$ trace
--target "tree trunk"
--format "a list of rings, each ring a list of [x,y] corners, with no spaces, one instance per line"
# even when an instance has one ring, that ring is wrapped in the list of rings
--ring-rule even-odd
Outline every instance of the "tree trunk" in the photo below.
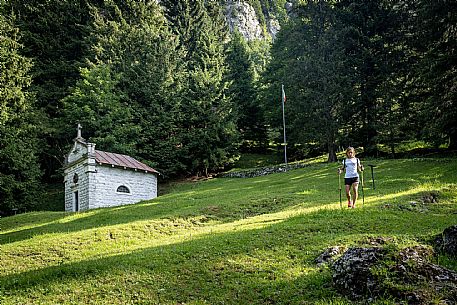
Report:
[[[335,149],[336,147],[334,139],[335,138],[333,135],[329,135],[329,138],[327,142],[328,154],[328,158],[327,162],[329,163],[333,162],[337,162],[336,149]]]
[[[337,162],[337,158],[335,149],[332,147],[333,148],[329,148],[328,162],[327,160],[328,163],[334,162]]]

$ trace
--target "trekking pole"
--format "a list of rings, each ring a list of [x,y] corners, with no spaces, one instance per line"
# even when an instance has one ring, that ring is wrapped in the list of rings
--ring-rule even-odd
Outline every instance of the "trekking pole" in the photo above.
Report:
[[[341,191],[342,193],[341,182],[341,174],[340,170],[338,170],[338,174],[339,178],[338,177],[339,187],[339,193],[340,207],[342,210],[342,196]]]
[[[361,173],[361,178],[362,194],[362,208],[364,205],[364,177],[363,172],[364,172],[362,168]]]

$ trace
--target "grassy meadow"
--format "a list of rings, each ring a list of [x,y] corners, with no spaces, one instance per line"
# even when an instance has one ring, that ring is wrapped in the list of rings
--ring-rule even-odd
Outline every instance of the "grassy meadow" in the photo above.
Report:
[[[254,178],[216,178],[205,181],[178,183],[168,186],[166,193],[154,200],[133,205],[75,213],[53,212],[33,212],[0,219],[0,304],[286,304],[353,304],[338,294],[332,285],[331,270],[327,267],[318,267],[314,261],[326,248],[333,246],[359,246],[369,244],[372,237],[388,237],[400,247],[427,242],[446,228],[457,223],[457,160],[451,158],[397,160],[373,160],[365,162],[364,206],[361,191],[357,209],[344,208],[340,208],[336,164],[314,163],[305,168]],[[435,262],[457,271],[456,259],[440,255]],[[438,194],[438,204],[422,204],[421,197],[432,192]],[[375,190],[372,186],[368,163],[375,164]],[[387,296],[372,304],[395,304]]]

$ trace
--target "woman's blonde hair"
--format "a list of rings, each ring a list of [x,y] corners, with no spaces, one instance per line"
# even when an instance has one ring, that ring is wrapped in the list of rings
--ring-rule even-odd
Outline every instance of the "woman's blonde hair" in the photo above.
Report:
[[[352,151],[354,154],[355,156],[355,152],[356,153],[354,148],[352,147],[348,147],[346,150],[346,155],[350,152],[348,151]]]

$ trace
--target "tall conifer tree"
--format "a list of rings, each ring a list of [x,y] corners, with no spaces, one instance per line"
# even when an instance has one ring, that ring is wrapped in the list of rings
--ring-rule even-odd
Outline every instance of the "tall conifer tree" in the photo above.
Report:
[[[236,107],[238,115],[237,125],[244,143],[244,147],[248,149],[265,148],[266,144],[266,133],[265,124],[263,118],[263,109],[257,98],[256,85],[256,72],[252,56],[252,52],[248,43],[237,30],[232,34],[228,49],[228,55],[227,59],[229,70],[228,78],[232,81],[229,91],[230,96],[232,96],[234,105]]]
[[[79,118],[83,121],[95,116],[100,119],[89,121],[88,136],[93,141],[100,141],[100,148],[110,149],[120,153],[129,153],[147,162],[168,176],[174,175],[183,168],[177,159],[179,154],[178,133],[176,126],[178,101],[174,96],[179,89],[179,53],[176,48],[176,40],[171,36],[160,7],[153,1],[140,2],[134,1],[126,1],[120,6],[113,1],[105,1],[104,5],[93,8],[95,23],[89,42],[94,53],[87,71],[83,70],[84,81],[79,83],[75,92],[67,104],[69,113],[79,113]],[[83,96],[77,93],[83,91]],[[77,109],[89,110],[85,112]],[[99,86],[91,89],[90,86]],[[72,103],[79,107],[74,107]]]
[[[411,46],[419,53],[421,58],[417,61],[414,83],[417,94],[414,104],[423,124],[420,128],[423,132],[422,137],[436,145],[447,144],[450,149],[457,149],[457,49],[456,45],[457,37],[457,5],[456,1],[443,0],[431,1],[419,0],[413,2],[416,4],[414,12],[413,33],[414,40]]]
[[[37,114],[33,104],[33,97],[29,90],[31,79],[30,71],[32,66],[31,60],[21,55],[20,51],[23,46],[19,42],[19,29],[13,26],[12,20],[5,18],[0,7],[0,214],[10,213],[14,210],[22,211],[36,207],[38,196],[39,181],[41,174],[38,162],[38,154],[39,150],[37,137]]]
[[[272,50],[272,64],[267,71],[269,75],[267,86],[274,89],[271,100],[276,102],[273,122],[278,123],[280,84],[284,82],[289,101],[286,105],[286,125],[288,144],[290,151],[300,158],[302,153],[307,154],[311,152],[316,144],[318,151],[324,150],[328,151],[328,161],[336,161],[336,146],[342,105],[349,99],[351,99],[346,71],[346,62],[341,40],[338,39],[336,20],[333,6],[326,1],[309,1],[297,11],[298,17],[290,22],[277,37]]]
[[[208,170],[214,170],[229,162],[237,147],[238,141],[236,127],[236,118],[234,108],[230,99],[227,95],[228,83],[226,77],[227,72],[225,43],[227,34],[220,10],[215,10],[211,3],[206,4],[201,0],[180,0],[178,1],[163,1],[167,16],[175,32],[180,36],[181,46],[185,53],[186,65],[186,77],[181,93],[181,113],[180,128],[182,128],[181,141],[183,153],[181,159],[183,164],[187,164],[190,173],[208,174]]]
[[[366,153],[373,155],[378,153],[377,145],[380,141],[380,134],[384,127],[382,123],[390,112],[382,110],[384,106],[392,108],[386,104],[391,104],[395,98],[394,92],[390,89],[393,83],[399,85],[399,75],[392,75],[396,71],[401,71],[402,61],[399,57],[399,46],[397,42],[399,38],[399,17],[393,8],[395,5],[394,1],[384,1],[372,0],[368,1],[356,0],[343,0],[337,4],[340,20],[346,29],[342,38],[345,42],[345,51],[350,61],[350,69],[355,72],[356,78],[352,88],[357,97],[348,113],[347,122],[347,136],[352,138],[355,145],[363,146]]]
[[[44,177],[46,181],[61,181],[61,175],[60,170],[68,139],[66,134],[61,132],[60,118],[62,114],[62,108],[61,99],[69,93],[69,88],[73,87],[79,77],[78,69],[86,53],[86,47],[83,40],[87,34],[87,26],[91,21],[86,0],[51,0],[47,1],[33,0],[28,1],[16,0],[4,1],[6,15],[14,14],[16,18],[16,24],[23,36],[22,41],[25,47],[20,51],[24,56],[34,59],[34,64],[31,70],[32,77],[31,89],[35,92],[37,108],[47,115],[40,120],[43,131],[40,135],[42,145],[47,146],[40,158],[45,173]]]

